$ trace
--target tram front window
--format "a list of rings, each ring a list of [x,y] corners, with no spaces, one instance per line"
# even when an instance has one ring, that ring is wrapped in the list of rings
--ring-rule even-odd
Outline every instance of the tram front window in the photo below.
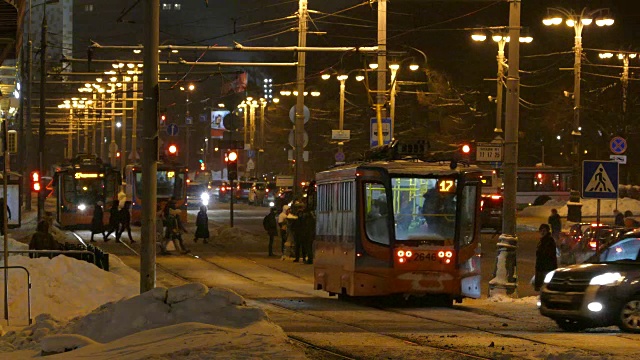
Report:
[[[65,177],[65,196],[66,200],[72,203],[83,204],[87,206],[95,204],[98,201],[102,201],[102,195],[104,192],[104,181],[100,178],[75,178],[69,175]]]
[[[157,170],[157,198],[182,198],[185,180],[185,175],[184,173],[171,170]],[[142,174],[139,172],[136,173],[136,184],[137,194],[140,198],[142,195]]]
[[[395,223],[396,240],[442,240],[453,239],[455,234],[457,198],[456,192],[457,180],[449,178],[392,178],[391,182],[393,195],[393,207]]]

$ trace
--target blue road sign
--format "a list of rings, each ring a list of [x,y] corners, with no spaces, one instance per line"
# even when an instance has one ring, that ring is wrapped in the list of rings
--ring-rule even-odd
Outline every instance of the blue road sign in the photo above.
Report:
[[[391,126],[391,118],[382,118],[383,142],[384,146],[385,145],[390,143],[393,136]],[[370,146],[374,147],[378,146],[378,139],[377,118],[375,117],[371,118],[370,127]]]
[[[615,136],[617,137],[612,138],[610,142],[610,150],[615,154],[620,155],[618,154],[623,154],[627,149],[627,143],[625,139],[619,136]]]
[[[606,199],[615,199],[618,197],[619,173],[619,166],[618,162],[612,161],[583,161],[582,176],[583,182],[582,196],[583,198]]]
[[[174,123],[172,123],[167,126],[167,131],[168,135],[172,136],[176,136],[177,135],[179,130],[177,125]]]

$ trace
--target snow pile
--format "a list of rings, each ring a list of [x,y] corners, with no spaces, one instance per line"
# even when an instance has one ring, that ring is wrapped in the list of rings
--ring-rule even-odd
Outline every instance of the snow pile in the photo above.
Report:
[[[24,250],[28,250],[28,244],[23,243],[16,240],[10,237],[7,240],[8,246],[8,250],[13,251]],[[0,252],[5,250],[4,249],[4,237],[0,236]],[[4,255],[0,254],[0,258]]]
[[[85,314],[106,302],[113,301],[132,296],[139,293],[139,280],[132,278],[132,270],[125,267],[115,257],[111,257],[113,265],[112,272],[107,272],[90,263],[61,255],[51,259],[42,257],[34,259],[24,256],[11,256],[9,266],[24,266],[29,272],[31,279],[32,317],[45,313],[54,314],[56,318],[63,320]],[[10,270],[9,283],[9,303],[10,319],[12,324],[28,324],[27,315],[27,287],[26,274],[20,269]],[[0,278],[0,288],[4,288],[4,278]],[[0,307],[4,307],[4,296],[0,300]]]
[[[227,290],[209,289],[203,284],[194,283],[168,289],[160,287],[131,298],[103,305],[86,316],[76,318],[65,324],[56,321],[47,316],[38,317],[36,323],[20,332],[10,332],[1,339],[9,343],[3,348],[29,349],[11,353],[13,359],[27,358],[34,355],[35,343],[39,342],[40,348],[44,354],[73,350],[65,358],[125,359],[158,358],[200,359],[217,357],[230,358],[304,358],[303,354],[295,351],[288,345],[286,335],[281,328],[269,321],[263,310],[246,306],[244,299],[235,293]]]
[[[547,218],[553,208],[557,209],[560,216],[565,217],[567,216],[567,210],[566,201],[556,201],[550,200],[545,205],[525,207],[518,215],[521,216],[538,217]],[[629,210],[635,215],[640,216],[640,201],[629,198],[620,198],[617,202],[617,208],[622,212]],[[582,199],[581,202],[583,205],[581,209],[583,216],[597,216],[597,199]],[[600,210],[601,216],[605,217],[609,217],[613,216],[613,210],[616,209],[616,200],[602,200]]]
[[[236,248],[241,244],[243,249],[263,249],[266,243],[263,237],[259,237],[245,232],[236,227],[233,228],[225,226],[218,229],[218,233],[214,240],[214,242],[230,249]]]

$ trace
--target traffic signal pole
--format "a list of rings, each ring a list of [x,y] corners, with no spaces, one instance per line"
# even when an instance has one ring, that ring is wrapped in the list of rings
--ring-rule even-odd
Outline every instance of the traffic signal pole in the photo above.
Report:
[[[144,0],[144,50],[143,95],[143,138],[142,167],[143,199],[141,237],[140,272],[140,293],[155,289],[156,279],[155,265],[156,259],[156,236],[157,176],[158,144],[158,105],[159,99],[158,76],[159,17],[160,0]]]
[[[297,79],[297,88],[298,94],[297,96],[294,129],[294,142],[295,146],[294,151],[295,157],[294,195],[301,196],[301,182],[303,177],[304,149],[304,99],[305,77],[305,72],[306,52],[298,52]],[[299,0],[299,8],[298,12],[299,20],[299,26],[298,47],[306,47],[307,17],[307,0]]]

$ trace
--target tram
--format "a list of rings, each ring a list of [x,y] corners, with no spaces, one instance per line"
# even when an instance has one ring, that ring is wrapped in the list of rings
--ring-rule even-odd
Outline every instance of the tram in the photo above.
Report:
[[[180,214],[182,222],[186,224],[187,220],[187,193],[188,171],[186,167],[171,163],[160,162],[157,166],[157,187],[156,198],[159,205],[163,206],[170,200],[174,202],[177,209],[181,210]],[[128,200],[132,201],[132,211],[131,220],[133,224],[141,224],[141,215],[143,203],[142,198],[142,169],[140,165],[128,165],[125,167],[126,195]]]
[[[429,161],[424,150],[405,151],[395,142],[388,149],[389,158],[339,166],[316,174],[317,188],[315,256],[314,261],[314,289],[327,291],[331,295],[354,296],[376,296],[399,295],[445,299],[449,304],[453,301],[461,302],[464,297],[479,298],[481,294],[479,215],[482,171],[472,166],[459,166],[457,162]]]
[[[120,173],[109,165],[102,163],[101,159],[93,155],[85,154],[80,154],[68,163],[61,164],[55,168],[54,178],[57,213],[57,222],[64,228],[83,228],[90,227],[93,215],[94,205],[99,201],[103,202],[106,208],[110,207],[112,200],[117,198],[117,193],[120,182]],[[108,210],[106,210],[106,217],[103,221],[108,221]]]

